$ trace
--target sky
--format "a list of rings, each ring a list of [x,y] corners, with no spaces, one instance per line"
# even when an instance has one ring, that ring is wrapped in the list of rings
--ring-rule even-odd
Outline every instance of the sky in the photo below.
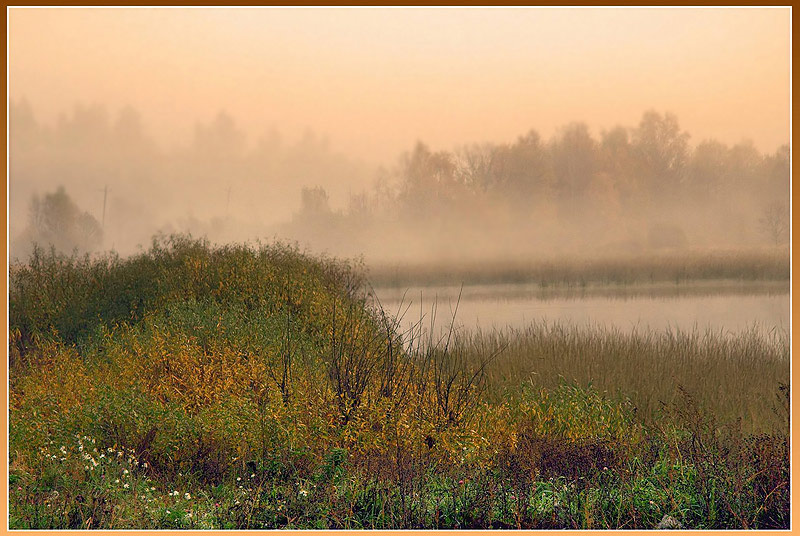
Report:
[[[517,9],[371,8],[306,9],[8,8],[9,98],[27,100],[40,121],[52,123],[78,105],[102,104],[112,113],[130,105],[141,113],[146,131],[164,145],[189,144],[196,124],[209,122],[222,110],[231,115],[252,141],[274,129],[290,139],[309,129],[328,138],[333,149],[375,163],[391,163],[419,139],[440,150],[477,142],[510,142],[533,128],[547,138],[572,121],[585,121],[595,135],[616,125],[635,126],[646,109],[674,112],[695,143],[711,137],[732,144],[747,138],[766,153],[789,141],[791,14],[788,8]]]

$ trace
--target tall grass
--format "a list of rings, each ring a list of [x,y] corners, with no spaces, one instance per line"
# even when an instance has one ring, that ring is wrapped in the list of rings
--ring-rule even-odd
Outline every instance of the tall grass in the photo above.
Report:
[[[504,350],[487,371],[496,397],[503,396],[524,382],[538,388],[553,389],[566,381],[585,386],[592,385],[601,391],[626,396],[634,403],[642,419],[658,419],[662,410],[676,402],[682,389],[693,394],[699,404],[723,420],[731,421],[739,419],[747,432],[762,433],[786,428],[785,416],[775,412],[775,388],[781,383],[788,383],[790,368],[790,344],[788,333],[779,329],[768,333],[755,329],[734,334],[721,331],[639,330],[628,332],[602,326],[588,327],[534,321],[526,327],[487,332],[479,329],[464,335],[476,360],[493,349],[503,346]]]
[[[733,337],[717,334],[632,334],[539,324],[520,331],[463,334],[452,328],[440,337],[419,323],[404,333],[397,318],[368,301],[361,270],[340,261],[316,258],[282,245],[213,247],[185,236],[157,240],[149,250],[129,259],[68,257],[42,252],[10,273],[10,525],[15,528],[653,528],[662,521],[694,528],[780,528],[788,525],[788,371],[788,340],[751,333]]]

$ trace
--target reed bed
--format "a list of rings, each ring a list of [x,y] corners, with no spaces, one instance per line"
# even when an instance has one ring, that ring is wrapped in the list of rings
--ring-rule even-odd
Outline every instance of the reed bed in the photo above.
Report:
[[[374,285],[394,287],[452,285],[474,285],[494,283],[533,283],[543,288],[556,287],[580,287],[590,285],[628,285],[664,282],[681,283],[703,281],[788,281],[790,274],[790,259],[788,247],[739,250],[664,251],[647,254],[584,257],[566,256],[556,258],[524,259],[505,261],[455,259],[451,261],[420,263],[372,263],[368,275]]]

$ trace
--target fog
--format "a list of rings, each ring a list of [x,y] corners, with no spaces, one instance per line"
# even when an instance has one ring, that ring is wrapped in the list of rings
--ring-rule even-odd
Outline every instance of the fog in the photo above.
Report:
[[[279,239],[338,256],[364,256],[368,263],[538,259],[559,256],[600,256],[717,248],[773,248],[789,240],[789,11],[781,9],[359,10],[12,9],[9,15],[9,232],[12,257],[27,258],[35,241],[67,251],[114,250],[125,256],[147,246],[155,233],[187,232],[218,242]]]

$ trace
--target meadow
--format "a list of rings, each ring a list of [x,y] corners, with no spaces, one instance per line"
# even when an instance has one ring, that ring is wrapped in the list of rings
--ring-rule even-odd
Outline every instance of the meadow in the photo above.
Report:
[[[310,255],[283,244],[214,246],[187,236],[157,237],[148,250],[128,258],[67,256],[38,249],[28,264],[11,266],[9,302],[9,525],[14,529],[503,528],[774,528],[789,527],[789,341],[786,333],[625,332],[540,322],[523,329],[432,332],[423,316],[409,328],[372,298],[362,264]],[[723,273],[701,262],[687,274],[784,279],[789,269],[779,260],[765,263],[751,259]],[[654,263],[649,269],[672,279],[681,261]]]

